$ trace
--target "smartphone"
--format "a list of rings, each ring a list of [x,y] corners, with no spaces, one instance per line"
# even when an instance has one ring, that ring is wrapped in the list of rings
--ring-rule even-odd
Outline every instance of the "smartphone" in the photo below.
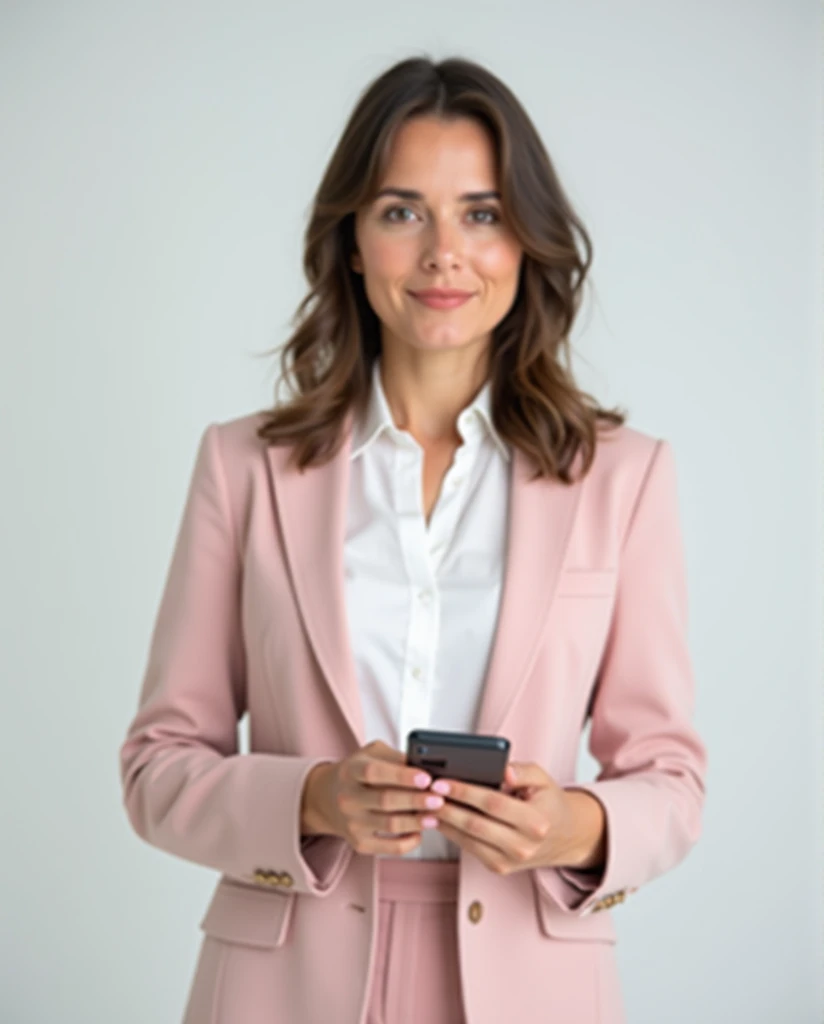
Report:
[[[498,736],[436,730],[414,729],[408,733],[406,757],[408,765],[419,767],[435,778],[446,777],[492,788],[500,788],[503,783],[510,749],[510,740]]]

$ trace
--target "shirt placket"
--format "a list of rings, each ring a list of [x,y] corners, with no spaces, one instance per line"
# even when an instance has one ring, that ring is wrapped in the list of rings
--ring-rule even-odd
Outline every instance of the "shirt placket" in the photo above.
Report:
[[[409,591],[409,624],[404,655],[397,743],[399,749],[404,750],[409,729],[426,726],[431,721],[435,659],[438,644],[440,609],[434,569],[429,560],[425,540],[425,524],[421,513],[419,489],[421,485],[422,451],[412,437],[401,439],[394,454],[393,497],[400,534],[400,544]]]
[[[409,626],[404,660],[397,742],[399,749],[405,750],[407,734],[411,729],[427,727],[431,724],[441,620],[441,603],[438,582],[438,570],[457,523],[470,453],[465,445],[460,448],[443,481],[444,494],[439,495],[428,529],[422,507],[422,449],[410,436],[399,436],[394,456],[393,497],[400,534],[400,542],[409,588]]]

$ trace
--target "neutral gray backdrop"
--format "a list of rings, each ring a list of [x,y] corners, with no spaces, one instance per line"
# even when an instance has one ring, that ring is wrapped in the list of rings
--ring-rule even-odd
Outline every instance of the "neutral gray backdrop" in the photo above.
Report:
[[[510,84],[536,122],[595,243],[594,286],[574,337],[580,381],[604,402],[627,404],[632,426],[670,440],[676,453],[688,569],[698,725],[711,753],[704,835],[685,863],[614,910],[630,1024],[811,1024],[822,1021],[822,752],[822,110],[821,11],[812,0],[451,3],[234,3],[6,2],[0,3],[0,404],[2,412],[2,821],[0,1017],[5,1024],[141,1024],[179,1020],[196,958],[199,922],[217,875],[152,849],[130,831],[122,806],[116,754],[136,706],[151,630],[199,438],[207,423],[261,409],[273,396],[274,362],[258,354],[286,339],[291,314],[302,295],[301,237],[312,192],[359,91],[391,62],[418,52],[478,58]],[[598,767],[581,748],[581,775],[591,778]]]

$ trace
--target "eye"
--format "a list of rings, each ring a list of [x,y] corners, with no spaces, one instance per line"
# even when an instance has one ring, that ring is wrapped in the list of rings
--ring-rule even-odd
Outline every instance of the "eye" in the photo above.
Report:
[[[498,211],[491,207],[477,207],[469,212],[473,215],[479,214],[483,218],[488,216],[491,219],[485,219],[475,220],[475,223],[486,226],[491,226],[499,223],[501,219]],[[396,218],[391,215],[397,212],[413,212],[409,206],[401,205],[394,205],[387,208],[381,216],[381,219],[391,223],[409,223],[409,218]]]
[[[472,213],[487,214],[491,215],[492,219],[487,221],[481,221],[477,223],[485,224],[495,224],[500,221],[500,217],[497,211],[490,207],[480,207],[473,210]]]
[[[389,221],[391,223],[402,223],[406,221],[403,219],[399,220],[395,219],[390,216],[393,212],[406,210],[411,212],[410,207],[401,205],[395,205],[387,208],[382,215],[382,219]]]

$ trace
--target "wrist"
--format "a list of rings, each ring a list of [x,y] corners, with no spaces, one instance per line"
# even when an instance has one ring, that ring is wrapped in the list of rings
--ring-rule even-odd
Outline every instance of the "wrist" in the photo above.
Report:
[[[313,766],[306,777],[302,793],[300,815],[300,834],[305,836],[333,834],[323,810],[325,804],[324,795],[328,778],[329,771],[335,767],[331,762],[323,762]]]
[[[566,794],[571,814],[571,834],[568,854],[564,859],[563,867],[577,870],[597,872],[603,869],[606,857],[606,819],[603,806],[598,799],[585,790],[567,790]]]

